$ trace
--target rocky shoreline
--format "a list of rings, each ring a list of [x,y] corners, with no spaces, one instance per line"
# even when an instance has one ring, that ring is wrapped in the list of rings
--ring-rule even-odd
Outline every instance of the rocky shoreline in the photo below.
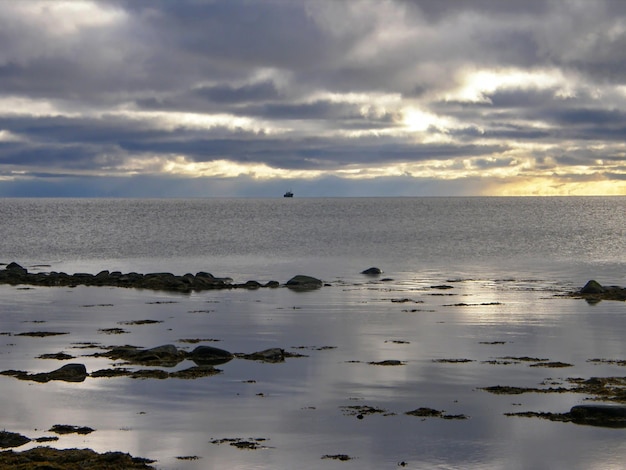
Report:
[[[25,268],[15,262],[10,262],[0,273],[0,284],[45,286],[49,287],[60,286],[72,287],[79,286],[101,286],[184,292],[223,289],[243,289],[276,288],[281,286],[280,282],[272,280],[263,284],[254,280],[250,280],[244,283],[233,283],[231,278],[225,277],[216,277],[207,272],[190,273],[180,276],[167,272],[143,274],[134,272],[126,273],[114,271],[103,270],[96,274],[84,273],[69,274],[55,271],[47,272],[31,273]],[[286,282],[283,286],[294,289],[315,289],[322,286],[322,281],[309,276],[297,275]]]

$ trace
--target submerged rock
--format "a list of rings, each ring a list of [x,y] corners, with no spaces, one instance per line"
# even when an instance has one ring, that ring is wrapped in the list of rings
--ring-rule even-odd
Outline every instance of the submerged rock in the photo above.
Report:
[[[95,431],[94,429],[86,426],[80,426],[61,424],[56,424],[47,431],[52,432],[59,434],[75,434],[86,435],[91,433]]]
[[[272,348],[256,352],[249,354],[240,354],[236,356],[243,359],[252,360],[275,363],[278,362],[284,362],[285,358],[285,353],[284,349],[276,348]]]

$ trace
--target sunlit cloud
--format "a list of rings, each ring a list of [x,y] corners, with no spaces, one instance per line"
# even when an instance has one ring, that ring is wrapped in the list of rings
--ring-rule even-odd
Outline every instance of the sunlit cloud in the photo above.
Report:
[[[457,89],[443,95],[446,100],[467,102],[490,103],[489,95],[498,90],[534,88],[538,90],[554,89],[556,96],[563,98],[573,96],[572,84],[565,78],[560,70],[543,70],[529,71],[517,69],[498,69],[496,70],[475,70],[462,72],[461,86]]]
[[[126,18],[126,14],[120,9],[106,3],[82,0],[78,1],[74,0],[57,1],[41,0],[29,0],[27,1],[6,2],[5,7],[11,10],[13,14],[29,26],[38,28],[42,32],[53,35],[64,36],[75,34],[85,29],[102,28],[121,22]]]
[[[423,132],[432,127],[436,128],[441,131],[445,132],[445,129],[451,126],[451,122],[450,119],[440,117],[434,114],[410,107],[403,110],[402,122],[408,131],[415,132]]]

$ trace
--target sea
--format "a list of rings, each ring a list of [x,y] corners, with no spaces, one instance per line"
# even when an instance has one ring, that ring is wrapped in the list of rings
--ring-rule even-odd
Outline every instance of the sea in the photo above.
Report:
[[[34,439],[54,435],[48,431],[54,424],[88,426],[96,430],[88,435],[65,434],[46,444],[56,448],[89,447],[99,452],[120,451],[154,460],[155,469],[395,469],[622,469],[626,460],[626,429],[589,426],[513,414],[523,412],[565,413],[576,404],[594,402],[594,397],[575,392],[496,395],[485,390],[489,386],[568,387],[574,378],[626,377],[626,303],[614,301],[591,303],[568,296],[593,278],[604,285],[626,285],[626,197],[294,198],[250,199],[0,199],[0,263],[17,262],[31,272],[97,273],[101,271],[195,273],[202,271],[237,282],[278,280],[282,287],[178,293],[104,287],[61,287],[1,286],[0,370],[49,371],[71,361],[85,364],[88,371],[124,366],[95,354],[118,344],[148,348],[170,343],[187,351],[201,343],[243,354],[278,347],[294,354],[279,364],[237,359],[218,366],[219,375],[196,379],[87,378],[84,382],[29,382],[0,374],[0,425]],[[297,274],[313,276],[325,283],[321,289],[299,292],[284,287],[285,282]],[[20,332],[53,331],[65,334],[45,337],[20,336]],[[441,412],[419,417],[406,413],[421,407]],[[66,360],[41,358],[61,351],[73,357]],[[372,277],[360,272],[377,266],[383,273]],[[35,441],[13,450],[17,451],[43,445]],[[116,327],[124,333],[106,334]],[[170,370],[188,368],[184,362]]]

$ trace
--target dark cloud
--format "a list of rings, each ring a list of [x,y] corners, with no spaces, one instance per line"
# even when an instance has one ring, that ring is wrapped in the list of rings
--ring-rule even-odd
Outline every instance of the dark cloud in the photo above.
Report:
[[[516,2],[486,0],[290,1],[111,0],[66,2],[30,0],[26,2],[0,2],[0,169],[5,187],[27,187],[37,195],[36,182],[47,178],[46,189],[62,183],[82,194],[110,194],[99,181],[133,171],[146,173],[108,186],[126,194],[146,194],[161,185],[169,195],[205,188],[194,184],[177,193],[184,176],[154,175],[170,158],[200,164],[226,160],[239,165],[258,164],[282,171],[321,172],[315,184],[334,188],[337,194],[355,194],[363,187],[396,195],[423,189],[437,195],[435,184],[454,194],[480,190],[483,179],[454,172],[466,169],[515,171],[516,157],[535,159],[535,168],[566,175],[571,168],[604,162],[591,172],[619,182],[624,170],[622,144],[626,134],[626,94],[621,86],[626,84],[626,1],[533,0]],[[376,180],[371,174],[414,163],[407,173],[418,174],[422,164],[442,168],[432,182],[414,177]],[[252,184],[243,175],[219,189],[249,194],[280,189],[282,179]],[[349,170],[364,177],[348,180],[331,172]],[[315,189],[309,174],[304,187]],[[18,170],[24,177],[10,182]],[[410,122],[411,110],[418,121]]]
[[[223,84],[221,85],[202,87],[193,91],[193,95],[213,102],[224,103],[243,103],[272,100],[278,98],[279,94],[274,83],[270,81],[265,81],[257,83],[249,84],[237,87]]]

